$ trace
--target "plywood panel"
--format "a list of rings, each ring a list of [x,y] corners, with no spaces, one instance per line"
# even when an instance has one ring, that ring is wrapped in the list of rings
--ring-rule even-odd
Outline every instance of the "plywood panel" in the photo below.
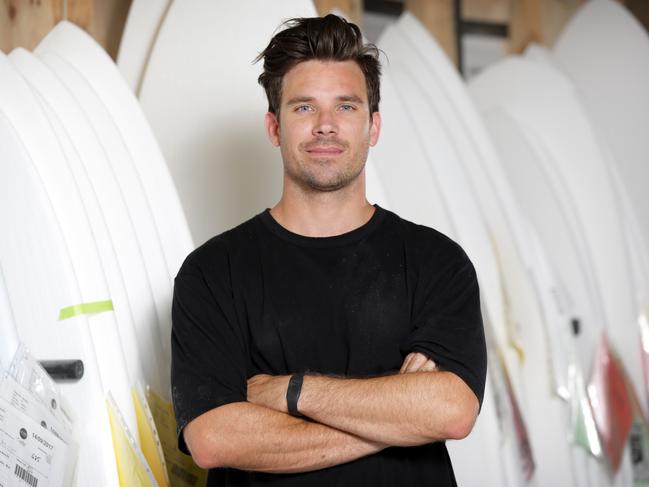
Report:
[[[456,65],[458,61],[456,41],[456,29],[453,0],[405,0],[405,8],[415,15],[435,38],[452,62]]]
[[[120,42],[126,21],[131,2],[131,0],[77,0],[78,2],[89,5],[92,1],[93,15],[88,27],[79,23],[71,17],[69,19],[89,32],[93,37],[110,55],[114,60],[116,58]]]
[[[461,13],[463,20],[508,24],[511,16],[512,4],[519,0],[462,0],[461,5]]]
[[[336,9],[341,11],[347,19],[356,24],[362,28],[363,0],[314,0],[314,3],[319,15],[325,15]]]
[[[646,0],[627,0],[624,2],[628,8],[645,28],[649,32],[649,2]]]
[[[89,32],[107,51],[115,59],[131,0],[3,0],[0,4],[0,50],[7,53],[17,47],[22,47],[32,50],[49,31],[62,19],[67,19]]]
[[[17,46],[32,49],[51,28],[60,14],[60,5],[51,0],[31,0],[27,1],[15,0],[3,0],[0,4],[0,50],[7,53]]]
[[[568,21],[585,0],[517,0],[512,3],[512,14],[510,26],[510,52],[521,53],[531,41],[550,47],[554,42],[565,26]]]

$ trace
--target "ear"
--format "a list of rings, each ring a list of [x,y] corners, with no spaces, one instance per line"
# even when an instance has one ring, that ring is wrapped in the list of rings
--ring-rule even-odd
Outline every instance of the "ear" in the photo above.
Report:
[[[268,111],[265,115],[264,122],[267,135],[269,140],[275,147],[279,147],[280,143],[279,122],[275,114]]]
[[[381,116],[379,112],[372,112],[370,131],[370,146],[375,146],[378,141],[380,133],[381,125]]]

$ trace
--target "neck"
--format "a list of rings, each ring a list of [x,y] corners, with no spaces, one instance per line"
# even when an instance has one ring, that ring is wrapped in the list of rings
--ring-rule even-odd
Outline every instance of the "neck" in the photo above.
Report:
[[[329,237],[343,234],[353,230],[368,222],[376,209],[367,200],[365,196],[365,176],[363,171],[354,182],[347,187],[332,192],[306,191],[287,181],[285,175],[284,188],[282,197],[276,206],[271,209],[271,215],[282,226],[293,233],[310,237]]]

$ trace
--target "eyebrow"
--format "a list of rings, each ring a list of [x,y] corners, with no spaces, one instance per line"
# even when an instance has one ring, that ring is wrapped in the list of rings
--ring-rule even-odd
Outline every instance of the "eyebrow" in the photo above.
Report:
[[[313,102],[316,98],[309,96],[299,96],[290,99],[286,103],[286,105],[293,105],[301,103],[306,103]],[[356,95],[343,95],[336,97],[336,100],[342,102],[353,102],[358,104],[362,104],[365,102],[361,98]]]

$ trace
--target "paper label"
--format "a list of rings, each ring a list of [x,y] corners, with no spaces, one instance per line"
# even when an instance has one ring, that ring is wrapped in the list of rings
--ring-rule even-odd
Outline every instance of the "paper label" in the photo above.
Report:
[[[54,486],[66,485],[69,480],[65,476],[66,468],[67,446],[47,430],[22,412],[17,410],[4,400],[0,400],[0,487],[8,487],[18,485],[24,485],[33,487]]]
[[[67,406],[62,399],[57,385],[35,359],[30,354],[24,344],[21,344],[9,369],[10,375],[35,398],[41,402],[59,421],[64,426],[69,434],[72,430],[73,416]]]
[[[159,487],[145,458],[137,444],[110,392],[108,395],[107,404],[114,448],[121,487],[130,487],[134,486],[143,487]]]
[[[571,422],[572,426],[571,435],[571,441],[577,445],[583,448],[596,458],[600,459],[603,456],[602,447],[590,404],[588,398],[582,373],[577,363],[572,363],[569,367],[569,379]]]
[[[37,400],[24,388],[19,384],[7,373],[0,374],[0,398],[8,403],[17,410],[29,417],[44,428],[48,430],[60,440],[68,445],[71,441],[71,434],[52,412],[52,409],[44,406],[41,402]]]
[[[205,485],[207,478],[207,471],[201,469],[196,465],[191,457],[180,452],[177,447],[176,423],[172,405],[170,402],[164,400],[147,387],[147,398],[160,438],[171,483],[173,487],[201,487]]]
[[[132,391],[137,421],[139,438],[142,451],[157,482],[159,487],[168,487],[170,483],[166,466],[164,455],[154,420],[150,409],[141,386],[138,384]]]
[[[633,424],[630,432],[629,439],[632,466],[633,468],[633,477],[635,482],[645,484],[649,482],[649,431],[646,425],[640,419],[636,419]]]

